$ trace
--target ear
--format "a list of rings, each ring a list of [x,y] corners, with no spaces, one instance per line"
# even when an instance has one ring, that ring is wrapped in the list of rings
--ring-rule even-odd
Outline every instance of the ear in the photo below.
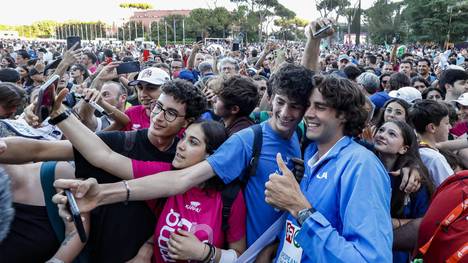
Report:
[[[450,88],[450,90],[454,87],[451,85],[446,83],[445,85],[444,83],[444,86],[447,92]]]
[[[231,107],[230,110],[230,114],[233,115],[237,115],[237,114],[240,110],[239,106],[237,105],[235,105]]]
[[[434,123],[430,123],[426,125],[426,132],[431,133],[429,134],[434,134],[436,130],[437,127],[436,126]]]
[[[402,146],[398,152],[400,155],[403,155],[408,151],[409,147],[410,146],[404,145],[406,146]]]
[[[337,117],[340,121],[341,123],[342,124],[346,123],[346,117],[344,113],[342,112],[338,112],[340,113],[336,113],[338,114]]]

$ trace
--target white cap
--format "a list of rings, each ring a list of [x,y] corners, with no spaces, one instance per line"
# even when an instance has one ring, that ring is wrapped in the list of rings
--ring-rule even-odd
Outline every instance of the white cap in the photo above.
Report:
[[[464,93],[456,100],[453,101],[463,106],[468,106],[468,93]]]
[[[420,91],[413,87],[403,87],[399,89],[391,91],[389,94],[390,97],[397,98],[404,100],[409,103],[412,104],[417,100],[419,99],[420,101],[422,98],[422,96]]]
[[[140,82],[140,81],[155,85],[162,85],[168,81],[170,80],[170,76],[163,70],[155,67],[151,67],[145,69],[140,72],[139,72],[137,80],[132,81],[127,84],[131,86],[136,85]]]

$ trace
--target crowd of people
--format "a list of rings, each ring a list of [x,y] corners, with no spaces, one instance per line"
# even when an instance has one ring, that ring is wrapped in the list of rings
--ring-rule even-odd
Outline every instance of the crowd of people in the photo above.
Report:
[[[303,43],[269,41],[264,45],[212,44],[175,45],[154,48],[135,44],[76,44],[67,50],[65,42],[2,40],[0,46],[0,208],[0,262],[162,262],[408,262],[416,258],[431,262],[441,262],[458,255],[458,263],[468,259],[468,227],[464,228],[468,209],[467,192],[458,198],[456,189],[449,194],[462,203],[454,228],[445,224],[444,233],[455,231],[457,240],[449,244],[462,244],[452,250],[438,242],[440,223],[458,203],[438,202],[439,215],[438,225],[425,226],[426,215],[433,206],[431,202],[455,176],[468,168],[468,53],[466,49],[442,49],[433,45],[351,46],[338,44],[320,45],[334,34],[333,28],[315,36],[316,28],[333,24],[328,18],[310,22],[306,30],[307,41]],[[38,115],[37,107],[41,86],[55,74],[59,78],[50,115],[44,120]],[[70,213],[66,189],[72,190],[79,208],[87,238],[83,243]],[[141,68],[135,72],[116,74],[120,64],[138,61]]]

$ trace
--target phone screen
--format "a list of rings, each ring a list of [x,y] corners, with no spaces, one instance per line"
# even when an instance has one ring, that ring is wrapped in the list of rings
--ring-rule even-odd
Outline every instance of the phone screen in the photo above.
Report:
[[[75,48],[77,49],[81,48],[81,38],[78,36],[70,36],[72,37],[67,37],[67,50],[68,50],[74,45],[78,42],[79,43],[77,47]]]
[[[117,72],[117,74],[124,74],[134,72],[139,72],[140,70],[140,65],[138,61],[134,61],[130,62],[126,62],[121,64],[116,68]]]
[[[149,50],[145,49],[144,51],[143,49],[143,59],[145,62],[149,60],[150,53]]]
[[[59,78],[54,76],[42,86],[41,85],[37,99],[35,110],[35,114],[39,117],[39,121],[42,122],[50,115],[54,103],[55,89],[58,85]]]
[[[238,51],[240,46],[239,43],[233,43],[232,50],[233,51]]]
[[[315,37],[321,34],[325,31],[331,28],[332,27],[331,25],[327,25],[327,26],[320,28],[319,27],[313,35]]]

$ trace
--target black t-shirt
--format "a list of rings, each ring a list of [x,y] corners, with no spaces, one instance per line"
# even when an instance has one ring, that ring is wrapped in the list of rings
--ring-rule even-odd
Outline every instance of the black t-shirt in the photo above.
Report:
[[[37,206],[14,203],[15,213],[15,218],[10,227],[9,233],[5,240],[0,244],[0,262],[30,263],[31,262],[44,262],[51,258],[57,251],[60,246],[60,243],[56,236],[48,217],[46,206]]]
[[[130,202],[126,205],[119,203],[99,207],[92,212],[91,221],[91,232],[87,246],[91,262],[124,262],[133,258],[137,253],[140,248],[149,238],[153,234],[156,221],[154,214],[145,202],[140,201],[138,202]],[[97,134],[112,150],[133,159],[145,161],[149,161],[172,162],[175,155],[177,140],[175,140],[172,146],[167,151],[162,152],[152,145],[147,136],[148,129],[137,130],[135,138],[132,148],[124,145],[129,142],[126,138],[125,132],[118,131],[108,132],[101,132]],[[100,183],[110,183],[122,181],[121,179],[93,166],[74,148],[74,156],[76,169],[75,176],[78,178],[85,178],[94,177]]]

